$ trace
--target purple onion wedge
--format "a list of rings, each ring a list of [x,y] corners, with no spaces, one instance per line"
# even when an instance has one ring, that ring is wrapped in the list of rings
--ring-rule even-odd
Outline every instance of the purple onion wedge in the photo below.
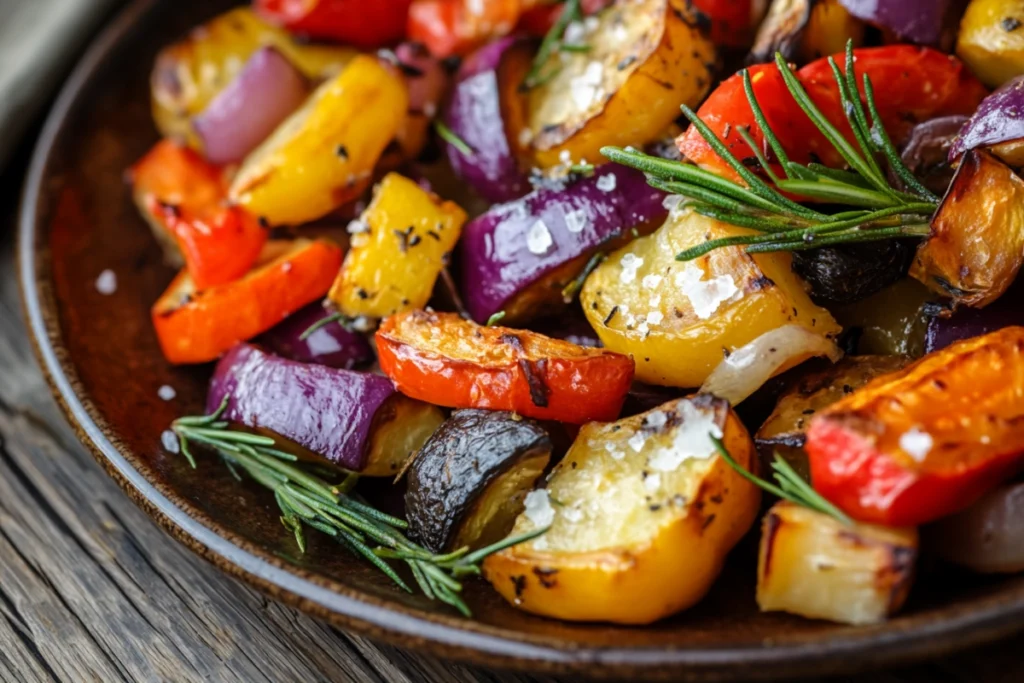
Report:
[[[950,161],[958,160],[966,151],[977,148],[989,148],[991,152],[1013,167],[1024,167],[1024,75],[1011,79],[983,100],[975,113],[964,126],[950,149],[949,156]]]
[[[278,444],[287,450],[298,448],[301,455],[318,454],[336,466],[370,476],[393,476],[422,445],[443,421],[443,415],[437,407],[410,399],[396,392],[391,381],[383,376],[296,362],[273,355],[249,344],[241,344],[229,351],[217,364],[207,395],[207,412],[212,413],[227,399],[224,419],[258,430],[270,431],[290,442]]]
[[[1019,304],[1024,293],[1024,279],[1017,279],[1002,296],[989,305],[981,309],[965,307],[960,307],[948,317],[936,316],[928,320],[925,336],[925,352],[929,353],[946,347],[958,341],[984,335],[1009,326],[1024,325],[1024,311]]]
[[[308,85],[304,77],[282,54],[272,47],[263,47],[255,52],[245,64],[238,76],[218,94],[200,114],[193,119],[193,126],[201,141],[207,158],[214,164],[238,163],[270,135],[279,124],[301,105],[308,93]]]
[[[964,6],[963,0],[838,0],[852,16],[891,32],[903,40],[926,46],[949,48],[954,38]]]
[[[446,144],[447,155],[454,173],[490,202],[504,202],[520,197],[530,190],[529,178],[520,166],[515,153],[517,136],[524,126],[524,106],[518,88],[523,79],[515,73],[525,61],[528,65],[529,54],[522,42],[510,37],[500,39],[482,48],[467,58],[460,69],[449,105],[444,116],[444,124],[470,148],[468,152],[450,143]]]
[[[288,359],[305,363],[315,363],[335,368],[350,369],[371,362],[375,357],[367,339],[364,335],[347,329],[340,324],[332,323],[320,327],[303,339],[304,332],[329,315],[320,303],[313,303],[301,309],[260,337],[258,343],[276,354]]]
[[[616,241],[634,228],[658,227],[669,213],[664,204],[665,194],[648,186],[643,173],[610,163],[598,168],[592,177],[580,180],[566,187],[539,189],[518,200],[495,206],[465,226],[461,243],[462,290],[468,311],[481,324],[500,311],[506,312],[502,323],[516,323],[564,310],[563,291],[585,268],[589,260],[600,250],[614,248]]]
[[[901,151],[901,156],[908,169],[929,189],[939,196],[944,195],[953,178],[954,170],[949,161],[949,151],[968,118],[961,115],[952,115],[933,119],[916,124],[912,129],[907,143]],[[895,173],[890,172],[890,180],[895,183],[900,182]]]

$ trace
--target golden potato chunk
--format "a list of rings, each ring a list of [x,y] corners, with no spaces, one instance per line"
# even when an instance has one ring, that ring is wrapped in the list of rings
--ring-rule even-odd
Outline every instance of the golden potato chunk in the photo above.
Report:
[[[774,505],[764,517],[758,567],[757,601],[762,611],[783,611],[804,616],[857,625],[881,622],[900,608],[905,601],[912,583],[918,550],[918,534],[915,528],[890,528],[865,524],[845,525],[830,516],[783,500]]]
[[[760,504],[760,490],[741,476],[718,455],[708,434],[720,435],[733,457],[745,468],[753,467],[755,455],[749,435],[726,402],[707,395],[674,400],[646,413],[615,422],[586,424],[544,488],[531,492],[511,534],[516,535],[551,526],[544,535],[487,558],[483,574],[508,601],[526,611],[567,620],[645,624],[691,606],[702,598],[720,572],[725,556],[753,524]]]
[[[828,311],[815,305],[807,295],[803,283],[791,270],[791,255],[782,253],[750,255],[741,247],[720,248],[690,262],[676,262],[675,254],[710,239],[745,234],[749,231],[684,210],[674,210],[663,227],[613,253],[587,280],[580,296],[586,316],[608,349],[635,357],[637,379],[648,383],[684,387],[699,387],[725,356],[767,332],[788,324],[796,324],[827,337],[833,337],[841,330]],[[782,371],[807,358],[797,358]]]

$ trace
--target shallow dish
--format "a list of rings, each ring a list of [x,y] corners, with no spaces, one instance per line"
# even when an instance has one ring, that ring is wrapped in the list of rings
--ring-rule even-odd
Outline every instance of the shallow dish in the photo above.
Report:
[[[209,368],[173,368],[163,361],[149,323],[148,309],[173,275],[161,262],[160,251],[134,210],[121,173],[157,139],[149,116],[148,73],[157,49],[228,3],[167,3],[143,0],[131,4],[99,37],[68,81],[48,120],[33,158],[21,210],[19,260],[24,302],[39,361],[67,417],[99,461],[135,501],[176,538],[216,565],[280,600],[344,628],[407,647],[487,665],[608,677],[690,680],[785,677],[844,673],[935,656],[1004,636],[1024,628],[1024,578],[984,579],[925,566],[904,613],[881,626],[853,628],[757,611],[754,599],[753,543],[742,543],[721,579],[698,608],[644,629],[564,624],[517,612],[481,581],[467,585],[467,600],[476,616],[467,620],[420,597],[404,594],[378,573],[324,538],[311,538],[309,554],[298,556],[291,534],[279,525],[271,497],[253,487],[240,486],[212,459],[201,461],[198,472],[161,449],[161,434],[175,417],[201,411]],[[97,291],[96,280],[108,268],[117,276],[117,290],[108,296]],[[157,393],[164,384],[175,388],[176,397],[166,402]]]

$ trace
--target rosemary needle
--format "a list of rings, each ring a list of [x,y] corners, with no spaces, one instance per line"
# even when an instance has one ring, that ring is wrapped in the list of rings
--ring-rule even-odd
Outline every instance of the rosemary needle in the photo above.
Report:
[[[687,261],[726,246],[746,246],[749,253],[806,250],[830,245],[904,238],[919,238],[929,235],[929,220],[937,208],[940,199],[920,183],[907,168],[881,122],[870,77],[863,75],[864,106],[857,84],[852,42],[847,42],[845,74],[833,58],[828,59],[855,143],[849,142],[809,96],[793,70],[778,53],[775,64],[790,96],[847,164],[850,170],[828,168],[818,163],[800,164],[790,159],[759,104],[749,71],[740,71],[744,92],[764,142],[777,160],[774,169],[750,127],[736,127],[737,133],[750,148],[766,179],[751,171],[695,112],[683,106],[683,112],[708,145],[740,178],[738,182],[688,163],[656,158],[631,149],[607,147],[600,151],[610,160],[645,172],[651,186],[687,198],[687,206],[699,214],[762,233],[710,240],[677,254],[677,260]],[[845,208],[830,215],[804,205],[809,202],[839,204]],[[883,158],[892,172],[902,180],[905,191],[891,185],[879,160]]]
[[[407,522],[377,510],[348,493],[358,477],[350,473],[335,485],[317,475],[315,466],[298,462],[295,456],[276,448],[274,438],[238,430],[220,419],[229,404],[226,398],[212,415],[183,417],[172,423],[172,430],[178,437],[182,453],[194,469],[196,465],[191,445],[198,444],[216,451],[237,479],[243,473],[274,493],[283,526],[293,533],[300,551],[305,552],[307,545],[304,529],[308,527],[330,536],[378,569],[402,589],[411,592],[412,588],[396,571],[390,561],[402,563],[409,569],[414,581],[424,595],[450,605],[466,616],[470,616],[469,608],[461,597],[460,577],[480,574],[480,564],[487,556],[541,535],[547,528],[506,539],[476,551],[463,548],[447,554],[435,554],[412,541],[405,535]]]

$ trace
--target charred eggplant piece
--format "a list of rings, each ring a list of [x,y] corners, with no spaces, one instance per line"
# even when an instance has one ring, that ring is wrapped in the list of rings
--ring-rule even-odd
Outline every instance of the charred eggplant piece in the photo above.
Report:
[[[552,449],[552,442],[547,433],[535,422],[520,418],[512,413],[468,409],[456,411],[426,443],[408,470],[409,484],[405,499],[407,516],[412,532],[427,547],[436,552],[445,552],[464,547],[476,548],[485,546],[506,536],[523,508],[523,500],[547,467]]]
[[[811,285],[812,298],[815,302],[839,304],[852,303],[866,298],[895,283],[906,275],[913,257],[913,247],[903,240],[883,241],[827,247],[806,251],[795,251],[793,257],[793,270]]]
[[[951,150],[957,142],[959,133],[969,118],[961,115],[953,115],[929,120],[916,125],[912,130],[908,142],[901,152],[902,159],[910,171],[930,190],[940,196],[945,193],[953,179],[954,171],[949,159]],[[890,181],[896,183],[900,182],[894,173],[890,173]]]

